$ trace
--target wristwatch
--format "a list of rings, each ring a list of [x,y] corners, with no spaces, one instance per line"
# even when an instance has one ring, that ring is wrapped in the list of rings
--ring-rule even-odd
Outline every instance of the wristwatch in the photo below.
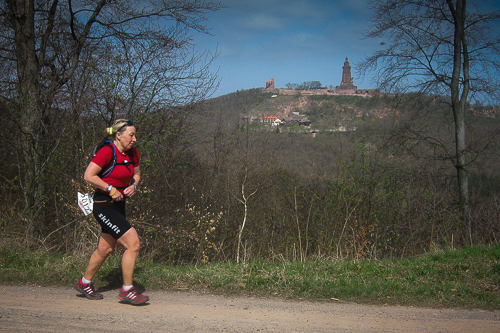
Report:
[[[111,185],[107,185],[106,190],[108,193],[112,190],[113,186]]]

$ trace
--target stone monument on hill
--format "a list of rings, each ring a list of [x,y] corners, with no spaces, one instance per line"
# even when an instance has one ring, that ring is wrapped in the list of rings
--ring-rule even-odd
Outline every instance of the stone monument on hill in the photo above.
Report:
[[[337,90],[356,90],[357,88],[358,87],[353,84],[353,81],[351,75],[351,68],[347,56],[343,66],[343,70],[341,85],[336,87]]]
[[[271,80],[267,80],[266,82],[266,86],[265,90],[274,90],[275,88],[275,83],[274,78],[271,78]]]

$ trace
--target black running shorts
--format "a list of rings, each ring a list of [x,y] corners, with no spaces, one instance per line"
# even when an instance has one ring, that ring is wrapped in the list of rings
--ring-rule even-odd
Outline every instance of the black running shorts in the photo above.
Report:
[[[95,192],[94,196],[93,213],[95,218],[100,224],[102,228],[102,232],[112,235],[115,239],[119,239],[124,234],[132,227],[126,218],[125,201],[126,200],[113,202],[110,196],[106,194],[98,192]]]

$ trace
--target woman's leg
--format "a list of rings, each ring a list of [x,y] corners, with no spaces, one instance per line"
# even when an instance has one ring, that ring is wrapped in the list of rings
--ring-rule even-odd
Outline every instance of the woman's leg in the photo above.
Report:
[[[131,228],[121,237],[118,240],[126,249],[122,257],[122,263],[123,285],[126,286],[131,286],[133,283],[133,275],[137,258],[140,250],[140,242],[139,237],[135,228]]]
[[[118,240],[126,249],[122,257],[123,286],[120,290],[118,297],[121,301],[133,304],[142,304],[149,301],[149,297],[140,293],[133,285],[133,275],[137,258],[140,250],[140,241],[137,232],[134,228],[131,228],[121,237]]]
[[[100,268],[106,259],[108,255],[112,252],[116,245],[117,240],[110,235],[111,234],[101,233],[101,236],[99,240],[98,247],[94,252],[91,257],[86,271],[83,277],[88,280],[92,280],[92,279]]]

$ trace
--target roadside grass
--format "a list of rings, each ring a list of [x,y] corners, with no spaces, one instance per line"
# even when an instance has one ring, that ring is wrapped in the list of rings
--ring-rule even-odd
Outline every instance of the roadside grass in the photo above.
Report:
[[[410,259],[333,262],[320,260],[297,262],[268,263],[256,260],[247,264],[226,263],[199,265],[173,266],[139,260],[135,274],[135,284],[151,290],[190,291],[229,295],[261,297],[277,297],[292,300],[304,300],[316,302],[353,302],[363,304],[379,304],[413,306],[500,310],[500,246],[475,247],[451,251],[427,254]],[[89,256],[75,256],[3,246],[0,249],[0,284],[25,284],[45,286],[65,286],[70,288],[83,273]],[[121,284],[120,255],[111,255],[93,280],[98,289],[117,289]]]

